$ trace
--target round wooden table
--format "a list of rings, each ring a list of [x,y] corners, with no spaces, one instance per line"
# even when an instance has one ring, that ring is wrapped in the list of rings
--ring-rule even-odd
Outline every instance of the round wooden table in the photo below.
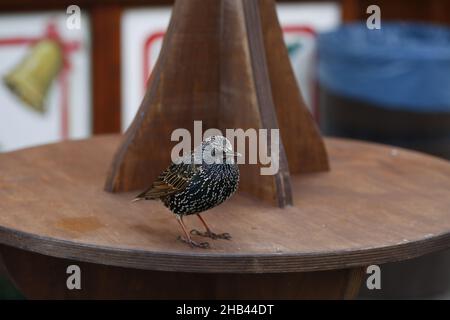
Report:
[[[232,240],[209,240],[211,249],[193,249],[176,240],[181,231],[174,216],[158,201],[129,202],[137,192],[113,194],[102,191],[110,160],[119,143],[119,136],[100,136],[89,140],[71,141],[0,154],[0,253],[7,273],[27,298],[305,298],[350,298],[355,296],[366,275],[365,266],[408,259],[450,247],[450,165],[447,161],[412,151],[374,144],[330,138],[325,140],[330,159],[331,172],[291,176],[294,205],[281,209],[239,193],[222,205],[203,215],[216,232],[230,232]],[[81,290],[68,290],[66,283],[69,265],[79,265],[81,272]],[[186,222],[190,228],[201,228],[196,218],[187,217]]]

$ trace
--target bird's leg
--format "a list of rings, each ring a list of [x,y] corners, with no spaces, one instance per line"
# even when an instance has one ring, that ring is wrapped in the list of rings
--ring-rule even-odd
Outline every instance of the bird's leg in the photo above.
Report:
[[[216,234],[213,232],[211,230],[204,219],[199,215],[201,214],[196,214],[204,226],[206,230],[206,232],[201,232],[195,229],[191,230],[190,233],[196,235],[207,237],[214,239],[224,239],[229,240],[231,239],[231,235],[228,233]]]
[[[192,247],[197,247],[205,249],[210,247],[208,242],[204,242],[198,243],[192,240],[189,234],[186,229],[182,219],[182,216],[178,215],[177,216],[177,220],[183,230],[184,234],[185,234],[185,238],[179,236],[178,239],[179,240],[190,245]]]

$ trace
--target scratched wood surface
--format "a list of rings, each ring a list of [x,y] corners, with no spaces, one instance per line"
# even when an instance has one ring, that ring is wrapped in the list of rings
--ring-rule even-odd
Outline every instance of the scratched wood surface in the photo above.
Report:
[[[332,171],[291,177],[294,205],[281,209],[262,202],[241,192],[203,215],[216,232],[229,232],[233,237],[232,241],[211,240],[211,250],[193,249],[175,240],[180,233],[175,217],[159,202],[147,201],[130,203],[135,193],[114,194],[103,191],[102,187],[109,160],[120,142],[120,136],[104,136],[87,140],[67,142],[13,152],[0,155],[0,243],[51,256],[103,264],[149,270],[231,273],[293,272],[338,269],[406,259],[450,247],[450,165],[447,161],[415,152],[378,145],[337,139],[325,139],[331,162]],[[188,217],[185,222],[191,227],[200,228],[197,219]]]

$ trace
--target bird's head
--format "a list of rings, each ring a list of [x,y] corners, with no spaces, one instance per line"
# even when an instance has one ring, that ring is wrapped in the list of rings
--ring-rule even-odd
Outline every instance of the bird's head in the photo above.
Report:
[[[241,155],[233,150],[231,143],[226,137],[218,135],[207,137],[201,144],[202,154],[203,161],[209,164],[214,164],[212,163],[221,164],[230,164],[234,163],[236,157]]]

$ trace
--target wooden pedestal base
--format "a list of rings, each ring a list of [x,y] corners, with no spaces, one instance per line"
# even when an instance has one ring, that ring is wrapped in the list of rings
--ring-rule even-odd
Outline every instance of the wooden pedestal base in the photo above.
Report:
[[[364,274],[362,268],[309,272],[251,274],[201,273],[165,272],[133,269],[67,260],[34,253],[6,246],[0,246],[0,250],[8,275],[18,288],[27,298],[34,299],[351,299],[357,295]],[[81,290],[69,290],[66,284],[67,278],[71,275],[66,273],[67,269],[70,265],[78,265],[81,270]]]

